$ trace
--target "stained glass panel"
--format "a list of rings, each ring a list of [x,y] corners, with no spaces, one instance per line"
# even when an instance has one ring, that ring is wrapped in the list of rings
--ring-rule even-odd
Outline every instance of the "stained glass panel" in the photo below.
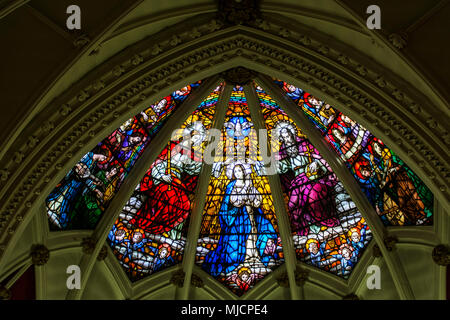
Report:
[[[384,143],[365,128],[351,119],[335,108],[299,88],[275,79],[276,84],[281,87],[284,91],[303,111],[310,120],[320,131],[326,140],[345,162],[365,194],[385,225],[391,226],[412,225],[431,225],[433,214],[433,194],[412,170],[390,149]]]
[[[93,229],[139,157],[151,140],[170,116],[189,95],[196,88],[200,85],[199,81],[174,92],[128,120],[97,145],[94,149],[87,153],[65,176],[46,199],[46,206],[52,230]]]
[[[238,87],[233,90],[226,115],[220,147],[223,151],[223,155],[217,156],[213,168],[213,174],[210,180],[197,249],[196,262],[204,270],[222,283],[240,297],[284,261],[282,248],[268,180],[261,169],[261,158],[259,154],[256,135],[242,87]]]
[[[151,166],[120,213],[119,218],[110,232],[108,238],[108,242],[131,280],[136,281],[146,276],[179,263],[183,257],[189,223],[189,217],[199,174],[202,167],[202,159],[206,141],[206,130],[211,128],[221,87],[217,87],[201,104],[191,116],[186,120],[181,128],[173,135],[171,140]]]
[[[350,196],[345,191],[342,184],[333,172],[328,164],[292,120],[261,87],[256,86],[256,91],[259,98],[265,124],[272,143],[272,152],[276,154],[277,167],[290,220],[296,254],[301,261],[331,272],[345,278],[349,276],[372,236],[368,227]]]

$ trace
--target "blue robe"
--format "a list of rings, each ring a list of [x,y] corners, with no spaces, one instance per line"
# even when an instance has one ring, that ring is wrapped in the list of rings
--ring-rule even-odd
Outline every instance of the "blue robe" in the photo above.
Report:
[[[85,178],[81,177],[75,172],[75,168],[72,168],[60,184],[50,194],[45,201],[48,203],[55,200],[65,193],[64,197],[61,202],[59,213],[59,222],[62,228],[66,228],[71,219],[70,213],[71,214],[77,201],[86,193],[95,190],[96,186],[90,178]],[[81,159],[79,163],[85,164],[92,173],[92,171],[94,164],[93,158],[94,154],[90,151]]]
[[[246,251],[246,242],[251,232],[251,222],[247,211],[246,206],[239,207],[234,207],[230,202],[230,196],[236,181],[232,181],[226,188],[225,195],[219,213],[219,220],[221,227],[221,233],[218,244],[216,249],[207,254],[201,268],[216,278],[222,273],[227,274],[233,271],[239,265],[244,262]],[[255,215],[254,214],[258,232],[257,246],[259,254],[262,256],[268,239],[271,238],[277,240],[276,232],[270,222],[264,218],[262,211],[259,207]],[[271,258],[267,256],[262,258],[266,265]]]

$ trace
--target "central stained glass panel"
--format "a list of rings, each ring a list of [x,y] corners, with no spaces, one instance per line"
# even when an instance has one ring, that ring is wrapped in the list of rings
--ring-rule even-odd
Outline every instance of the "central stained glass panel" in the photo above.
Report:
[[[219,149],[223,150],[223,155],[217,157],[213,167],[213,174],[210,181],[197,248],[196,262],[204,270],[226,286],[239,296],[246,292],[283,262],[284,258],[268,179],[264,172],[258,146],[258,142],[245,96],[242,87],[235,87],[232,93],[225,119]]]

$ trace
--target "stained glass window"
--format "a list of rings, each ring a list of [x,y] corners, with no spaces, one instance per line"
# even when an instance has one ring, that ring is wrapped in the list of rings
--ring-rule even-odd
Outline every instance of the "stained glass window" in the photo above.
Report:
[[[196,110],[184,123],[149,169],[122,210],[117,221],[108,236],[108,242],[131,280],[135,281],[165,268],[179,263],[183,257],[189,223],[189,216],[199,175],[202,165],[203,150],[206,143],[206,130],[211,128],[221,87],[217,87],[201,104]]]
[[[223,149],[223,154],[216,157],[216,161],[213,166],[213,174],[210,180],[197,249],[196,262],[205,271],[221,282],[239,296],[246,292],[284,261],[282,248],[268,180],[261,167],[261,158],[258,151],[256,132],[254,128],[242,86],[233,90],[226,115],[224,127],[222,131],[222,139],[219,148]]]
[[[264,127],[267,131],[268,144],[256,130],[252,119],[260,118],[252,115],[242,86],[234,87],[226,107],[224,123],[220,131],[218,147],[213,157],[212,174],[206,178],[209,182],[196,250],[195,263],[238,296],[242,296],[285,261],[276,212],[273,203],[272,192],[281,192],[289,219],[295,253],[298,260],[347,279],[373,236],[370,229],[342,183],[301,129],[261,87],[254,83]],[[123,208],[108,235],[107,242],[131,281],[136,281],[179,263],[183,260],[191,214],[202,169],[209,131],[216,120],[218,98],[224,88],[221,84],[207,97],[174,133],[155,161],[151,164]],[[274,80],[301,109],[335,151],[344,161],[370,202],[386,225],[428,225],[432,223],[433,194],[394,152],[366,129],[333,107],[300,89],[279,80]],[[180,104],[200,85],[200,81],[175,92],[131,118],[110,134],[72,168],[46,199],[47,210],[52,230],[93,229],[145,149]],[[267,174],[277,174],[283,190],[271,190]],[[274,162],[267,166],[265,145],[270,147]]]
[[[365,128],[335,108],[301,89],[282,81],[275,80],[276,84],[280,86],[284,91],[303,111],[310,120],[320,131],[326,140],[344,161],[372,205],[385,224],[389,226],[412,225],[432,225],[433,205],[433,194],[409,167],[390,149],[384,143]]]
[[[333,172],[328,164],[292,120],[261,87],[256,86],[256,91],[259,98],[264,120],[270,139],[279,143],[272,143],[272,152],[276,154],[277,168],[289,214],[296,255],[300,260],[343,277],[347,278],[351,272],[371,238],[371,232],[351,198],[346,192],[342,184]]]
[[[201,82],[199,81],[174,92],[128,120],[97,145],[94,149],[87,153],[65,176],[46,199],[47,212],[49,217],[51,229],[55,230],[86,229],[93,229],[137,160],[145,148],[173,112]]]

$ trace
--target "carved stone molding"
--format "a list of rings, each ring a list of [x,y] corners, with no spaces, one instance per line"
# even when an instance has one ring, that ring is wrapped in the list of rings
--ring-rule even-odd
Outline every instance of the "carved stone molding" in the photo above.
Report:
[[[204,283],[201,277],[194,273],[192,273],[191,278],[191,285],[192,285],[197,288],[202,288],[204,287]]]
[[[0,300],[10,300],[11,298],[11,290],[1,285],[0,286]]]
[[[183,287],[184,283],[185,273],[183,270],[176,270],[172,275],[171,280],[170,278],[170,283],[180,288]]]
[[[432,254],[433,261],[437,264],[441,266],[449,266],[450,264],[450,248],[447,246],[442,244],[437,246],[433,249]]]
[[[423,130],[419,134],[408,127],[409,116],[420,118],[424,115],[420,108],[411,107],[421,103],[413,93],[400,91],[392,80],[385,78],[382,89],[376,85],[381,75],[367,66],[364,61],[343,54],[333,47],[333,42],[324,43],[292,29],[283,39],[289,42],[290,47],[276,45],[281,27],[274,22],[260,23],[258,29],[243,27],[233,27],[226,29],[214,20],[195,27],[200,36],[195,39],[191,37],[189,30],[180,34],[177,40],[167,37],[151,46],[146,39],[127,50],[118,58],[109,60],[92,75],[82,80],[46,107],[44,112],[37,116],[23,134],[24,146],[15,143],[0,165],[0,192],[1,206],[0,237],[1,245],[6,246],[14,232],[9,233],[4,230],[17,230],[20,223],[14,216],[25,217],[37,200],[42,201],[42,192],[49,189],[49,182],[57,184],[51,177],[63,176],[62,168],[66,168],[68,156],[77,154],[92,140],[100,141],[100,132],[127,118],[141,100],[142,96],[153,96],[176,81],[183,79],[186,75],[203,74],[212,66],[228,63],[232,57],[240,56],[270,75],[273,70],[307,83],[312,88],[334,98],[338,109],[352,109],[350,116],[357,115],[357,120],[372,125],[385,135],[414,162],[420,164],[421,177],[428,177],[445,196],[449,197],[447,184],[450,177],[447,163],[441,159],[442,152],[430,148],[427,142],[432,134],[445,138],[439,119],[435,119],[425,135]],[[351,75],[348,79],[326,67],[330,61],[335,61],[343,71]],[[367,85],[374,83],[377,88],[363,91],[352,82],[354,78]],[[410,115],[396,114],[396,108],[412,110]],[[27,138],[31,135],[40,142],[29,144]],[[166,57],[168,52],[178,52],[170,61]],[[198,41],[190,47],[186,45],[193,40]],[[382,97],[387,104],[378,103]],[[271,36],[261,40],[267,33]],[[116,89],[120,82],[122,89]],[[252,31],[255,36],[247,36]],[[161,50],[155,51],[155,45]],[[20,158],[19,162],[13,160]]]
[[[50,257],[50,253],[46,246],[45,246],[41,244],[31,246],[30,254],[32,261],[33,265],[42,266],[40,265],[45,265],[48,261]]]
[[[246,68],[242,67],[238,67],[236,68],[230,69],[222,73],[221,75],[224,79],[226,81],[233,85],[237,85],[242,86],[249,84],[252,80],[255,77],[256,73]]]
[[[92,237],[85,237],[87,238],[83,238],[81,243],[82,251],[85,254],[91,254],[94,252],[96,244],[96,240]]]
[[[260,9],[260,0],[219,0],[218,17],[220,21],[227,25],[250,25],[254,23],[261,16]]]

